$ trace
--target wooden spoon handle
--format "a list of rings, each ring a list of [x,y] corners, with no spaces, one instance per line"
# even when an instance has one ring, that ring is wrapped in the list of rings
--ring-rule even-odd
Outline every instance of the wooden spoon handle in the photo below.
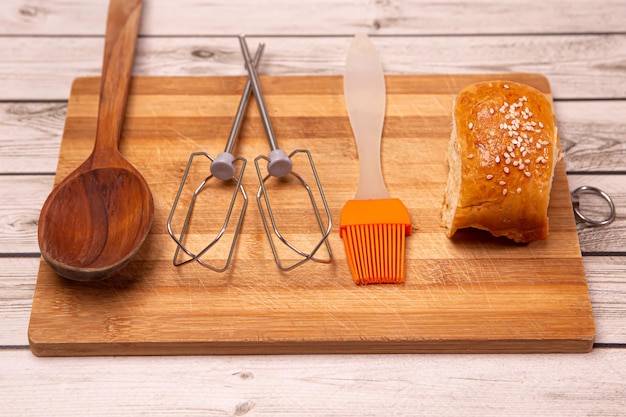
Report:
[[[109,6],[104,51],[95,146],[92,158],[92,166],[107,166],[117,152],[118,143],[120,138],[125,115],[136,44],[141,14],[142,0],[111,0]]]

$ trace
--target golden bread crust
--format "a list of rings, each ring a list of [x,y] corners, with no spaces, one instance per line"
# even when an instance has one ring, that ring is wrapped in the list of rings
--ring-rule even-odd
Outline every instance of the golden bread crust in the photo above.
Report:
[[[473,84],[463,89],[456,98],[453,114],[453,129],[448,158],[450,169],[448,182],[443,210],[444,224],[450,237],[459,229],[471,227],[486,230],[495,236],[505,236],[519,242],[528,242],[545,239],[548,235],[548,221],[547,212],[555,166],[560,157],[557,132],[551,102],[539,91],[527,85],[506,81],[493,81]]]

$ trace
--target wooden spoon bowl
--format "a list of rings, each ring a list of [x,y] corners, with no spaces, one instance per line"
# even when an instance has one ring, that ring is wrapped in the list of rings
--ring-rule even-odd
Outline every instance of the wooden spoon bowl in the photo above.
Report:
[[[83,281],[107,278],[126,265],[135,254],[147,236],[152,223],[153,202],[149,187],[142,176],[131,165],[130,168],[99,168],[76,171],[55,189],[42,209],[39,225],[40,247],[44,259],[59,274],[70,279]]]
[[[72,280],[87,281],[108,278],[128,263],[136,253],[148,234],[154,215],[154,206],[151,191],[145,179],[118,151],[118,142],[121,134],[130,84],[130,80],[141,9],[141,0],[112,0],[109,7],[95,145],[91,156],[58,185],[48,197],[41,211],[38,229],[39,245],[44,259],[58,274]]]

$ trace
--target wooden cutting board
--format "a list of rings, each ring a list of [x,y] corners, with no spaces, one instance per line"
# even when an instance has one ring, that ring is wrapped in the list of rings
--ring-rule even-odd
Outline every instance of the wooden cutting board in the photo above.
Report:
[[[134,78],[120,151],[144,174],[155,196],[156,218],[147,241],[133,261],[115,279],[93,285],[68,281],[56,276],[43,261],[39,268],[28,335],[33,353],[42,356],[309,353],[488,352],[588,352],[593,346],[595,329],[563,161],[557,165],[549,212],[551,233],[548,240],[521,246],[477,231],[465,231],[452,241],[444,235],[439,216],[446,177],[445,155],[451,128],[451,104],[456,93],[469,82],[501,78],[531,84],[550,96],[549,83],[543,76],[528,74],[491,75],[387,76],[388,101],[382,152],[384,174],[391,196],[400,198],[410,210],[414,230],[406,245],[406,284],[398,285],[355,286],[350,275],[338,229],[340,209],[356,192],[358,169],[356,148],[344,105],[342,76],[261,77],[261,82],[280,147],[288,151],[298,148],[310,149],[335,223],[329,241],[334,256],[331,264],[309,262],[289,272],[280,272],[274,263],[255,198],[258,182],[253,159],[269,151],[257,107],[251,102],[235,153],[248,159],[243,182],[250,200],[231,268],[223,273],[215,273],[194,262],[177,268],[172,262],[176,245],[167,232],[166,222],[191,152],[206,151],[214,156],[223,150],[245,81],[243,77]],[[95,130],[99,79],[82,77],[73,83],[60,153],[56,184],[84,160],[91,149]],[[320,235],[297,183],[272,181],[266,185],[273,210],[289,238],[299,245],[314,245]],[[233,186],[211,180],[206,191],[200,194],[186,240],[190,247],[199,248],[210,241]],[[178,231],[191,195],[184,193],[173,220]],[[208,258],[213,262],[223,262],[228,251],[221,242]],[[298,157],[293,160],[297,172],[310,172],[306,158]],[[208,163],[194,162],[194,175],[208,175]],[[287,262],[299,257],[280,252]]]

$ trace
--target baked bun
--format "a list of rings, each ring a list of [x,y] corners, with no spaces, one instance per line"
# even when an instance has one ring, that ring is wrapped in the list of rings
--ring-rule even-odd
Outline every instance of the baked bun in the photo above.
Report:
[[[447,230],[448,237],[452,237],[459,228],[475,228],[485,230],[496,236],[505,236],[517,242],[527,242],[546,239],[548,235],[548,221],[547,212],[555,166],[561,156],[551,102],[539,91],[527,85],[506,81],[492,81],[469,85],[460,92],[455,101],[453,111],[453,126],[448,155],[449,172],[442,212],[442,221]]]

